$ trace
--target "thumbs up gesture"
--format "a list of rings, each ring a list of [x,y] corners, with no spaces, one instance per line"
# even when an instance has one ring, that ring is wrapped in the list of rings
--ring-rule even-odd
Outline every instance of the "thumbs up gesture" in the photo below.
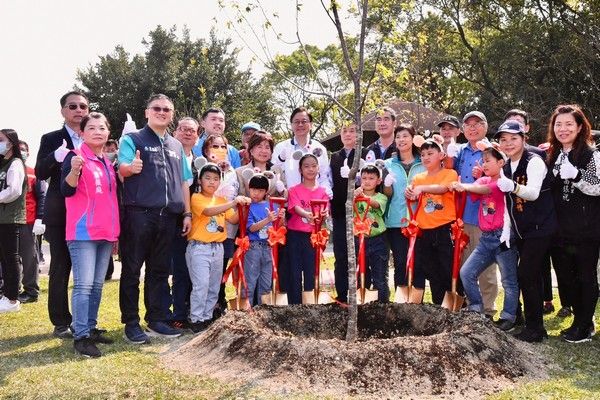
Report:
[[[500,177],[497,182],[498,187],[503,193],[513,192],[515,188],[515,182],[511,179],[507,178],[504,174],[503,169],[500,169]]]
[[[135,157],[130,164],[130,170],[132,174],[139,174],[142,170],[143,166],[143,162],[140,157],[140,151],[136,149]]]
[[[572,179],[576,179],[579,173],[579,170],[565,157],[563,161],[560,166],[560,174],[561,178],[567,180]]]
[[[450,142],[447,147],[446,152],[447,156],[452,158],[457,156],[459,152],[460,148],[460,146],[455,142],[455,138],[453,136]]]
[[[348,165],[348,159],[346,158],[344,162],[344,164],[340,169],[340,174],[341,178],[348,178],[350,169]]]
[[[473,166],[472,171],[472,175],[475,179],[479,179],[482,175],[483,177],[483,171],[482,167],[481,162],[480,160],[477,160],[475,166]]]
[[[63,162],[66,156],[69,152],[70,151],[67,147],[67,143],[65,139],[63,139],[62,144],[61,146],[54,151],[54,157],[57,162]]]
[[[71,158],[71,171],[77,175],[79,175],[85,162],[83,158],[79,155],[76,155]]]

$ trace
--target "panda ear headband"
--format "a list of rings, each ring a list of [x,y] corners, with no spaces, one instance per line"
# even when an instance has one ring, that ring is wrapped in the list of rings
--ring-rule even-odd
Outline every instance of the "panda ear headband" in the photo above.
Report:
[[[442,136],[438,134],[433,134],[430,138],[426,138],[420,135],[415,135],[413,138],[413,143],[416,147],[420,149],[424,144],[431,144],[436,146],[441,151],[439,152],[444,152],[443,147],[444,140]]]
[[[497,151],[505,162],[508,160],[508,156],[503,152],[501,151],[498,143],[496,142],[491,142],[486,138],[484,138],[476,143],[476,147],[481,151],[485,151],[487,149],[492,148]]]
[[[276,176],[274,172],[270,171],[266,171],[260,172],[259,170],[251,168],[246,168],[241,173],[245,183],[249,184],[250,180],[255,176],[259,176],[264,177],[267,179],[269,185],[268,192],[271,192],[275,184]]]
[[[204,157],[199,157],[194,160],[194,166],[199,172],[199,176],[202,175],[202,171],[205,169],[209,169],[216,173],[222,174],[222,171],[217,164],[210,162]]]

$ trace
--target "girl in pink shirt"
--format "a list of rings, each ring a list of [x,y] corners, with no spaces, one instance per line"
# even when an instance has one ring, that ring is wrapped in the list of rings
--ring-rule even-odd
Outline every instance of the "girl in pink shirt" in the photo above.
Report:
[[[330,200],[324,188],[317,185],[317,178],[319,171],[318,158],[311,153],[307,153],[299,160],[299,168],[301,176],[301,183],[290,188],[288,196],[288,210],[291,215],[288,221],[287,247],[288,251],[289,278],[288,299],[288,304],[302,304],[302,286],[306,292],[314,289],[315,255],[315,251],[311,243],[310,236],[313,230],[315,216],[312,212],[309,200]],[[326,209],[323,214],[327,213]]]
[[[502,285],[505,292],[503,309],[498,320],[494,322],[495,326],[504,331],[509,331],[514,328],[519,294],[517,279],[517,268],[518,254],[515,246],[510,244],[510,224],[508,218],[505,218],[505,201],[504,194],[498,187],[497,182],[501,175],[502,169],[506,162],[506,157],[488,143],[479,142],[483,148],[483,170],[486,176],[480,178],[472,184],[456,182],[451,185],[453,190],[470,192],[474,200],[480,199],[478,223],[482,233],[481,238],[475,249],[463,265],[460,271],[461,278],[469,303],[468,309],[475,312],[484,313],[483,302],[478,283],[478,276],[494,261],[498,264],[500,270]]]

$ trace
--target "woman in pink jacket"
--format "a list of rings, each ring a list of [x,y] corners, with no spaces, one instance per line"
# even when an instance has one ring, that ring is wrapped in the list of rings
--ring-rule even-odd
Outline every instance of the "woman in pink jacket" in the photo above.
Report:
[[[112,343],[112,340],[102,335],[104,331],[97,329],[97,318],[104,280],[114,242],[119,238],[119,213],[117,204],[116,183],[115,173],[110,161],[103,155],[103,147],[109,136],[109,124],[104,114],[93,112],[82,119],[80,127],[83,143],[80,149],[72,150],[63,161],[61,189],[64,196],[67,211],[66,220],[66,239],[71,257],[74,281],[72,300],[74,347],[76,352],[87,357],[98,357],[102,355],[95,343]]]

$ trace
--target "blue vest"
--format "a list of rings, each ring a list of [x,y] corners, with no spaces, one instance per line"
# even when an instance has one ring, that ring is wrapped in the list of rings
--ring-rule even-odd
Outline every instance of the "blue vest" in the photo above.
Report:
[[[136,174],[124,179],[123,192],[123,204],[127,206],[134,206],[150,208],[165,208],[169,213],[179,214],[184,211],[184,206],[182,188],[183,177],[182,164],[182,144],[167,133],[162,141],[147,125],[139,131],[128,134],[135,145],[135,149],[140,151],[140,156],[143,163],[141,174]]]

